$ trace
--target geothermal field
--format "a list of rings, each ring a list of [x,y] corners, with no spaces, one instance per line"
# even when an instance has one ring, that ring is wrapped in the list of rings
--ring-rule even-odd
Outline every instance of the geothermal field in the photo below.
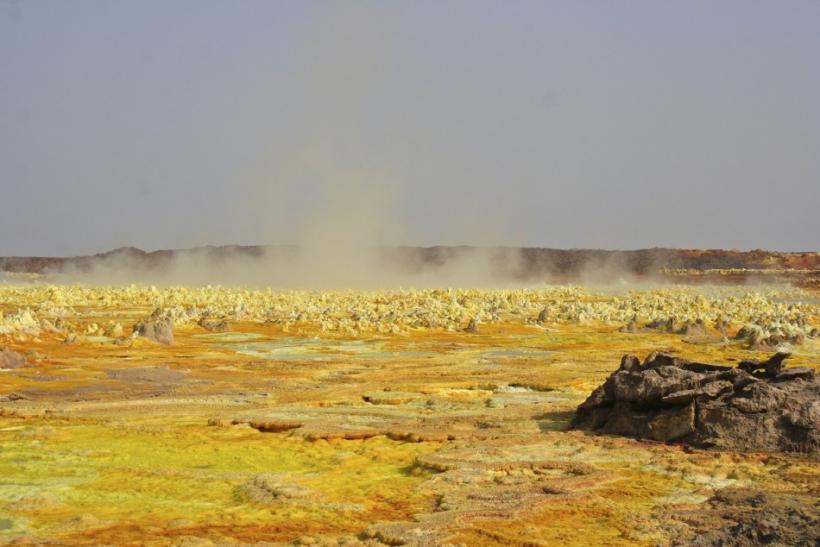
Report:
[[[226,287],[62,284],[54,277],[17,273],[0,285],[0,540],[13,544],[80,545],[638,545],[815,544],[818,537],[820,484],[817,371],[820,367],[820,293],[806,269],[794,284],[736,281],[742,271],[711,273],[730,282],[704,283],[702,273],[587,287],[559,284],[502,289],[281,290]]]
[[[353,0],[0,0],[0,546],[221,547],[243,546],[574,547],[820,547],[820,1]]]

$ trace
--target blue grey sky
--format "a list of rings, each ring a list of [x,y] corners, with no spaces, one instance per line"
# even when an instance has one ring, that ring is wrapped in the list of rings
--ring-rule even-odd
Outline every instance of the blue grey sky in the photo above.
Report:
[[[637,248],[655,246],[798,250],[819,250],[820,241],[820,1],[550,2],[464,0],[387,2],[341,1],[71,0],[0,0],[0,255],[73,255],[132,245],[147,249],[238,243],[369,244],[497,244],[557,247]]]

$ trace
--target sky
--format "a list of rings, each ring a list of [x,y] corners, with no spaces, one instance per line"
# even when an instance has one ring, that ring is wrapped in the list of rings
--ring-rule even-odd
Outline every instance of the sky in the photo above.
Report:
[[[223,244],[291,244],[340,249],[353,245],[490,245],[625,249],[655,247],[820,250],[820,1],[655,2],[424,0],[397,2],[334,1],[82,0],[0,0],[0,255],[77,255],[133,245],[147,250]]]

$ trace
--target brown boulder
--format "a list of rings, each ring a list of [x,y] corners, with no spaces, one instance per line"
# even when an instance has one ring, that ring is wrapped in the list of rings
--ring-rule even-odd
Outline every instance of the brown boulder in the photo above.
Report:
[[[662,353],[654,353],[641,365],[634,356],[624,356],[619,368],[578,407],[572,423],[573,428],[661,441],[680,441],[700,447],[716,447],[740,450],[820,452],[820,381],[811,368],[783,369],[782,363],[789,355],[779,354],[762,363],[743,364],[737,368],[693,362]]]
[[[164,345],[172,345],[174,342],[174,326],[171,318],[154,318],[153,315],[151,319],[137,323],[134,327],[134,332],[141,336]]]

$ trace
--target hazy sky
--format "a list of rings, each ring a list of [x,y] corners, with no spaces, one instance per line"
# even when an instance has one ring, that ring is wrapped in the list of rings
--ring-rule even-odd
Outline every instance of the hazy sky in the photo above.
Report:
[[[500,244],[559,247],[639,248],[653,246],[820,250],[820,3],[816,1],[593,2],[455,1],[356,2],[352,1],[0,1],[0,255],[70,255],[132,245],[148,249],[234,243],[311,243]]]

